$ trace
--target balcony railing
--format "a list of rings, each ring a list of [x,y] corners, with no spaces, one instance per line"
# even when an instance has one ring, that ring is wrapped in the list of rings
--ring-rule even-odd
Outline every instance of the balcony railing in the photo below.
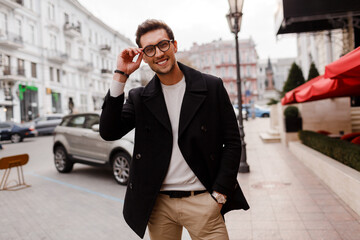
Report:
[[[4,66],[3,69],[3,75],[7,76],[10,75],[14,75],[25,76],[25,68],[14,68],[16,67],[11,68],[8,66]]]
[[[64,31],[66,35],[72,38],[81,36],[81,27],[78,25],[76,25],[73,23],[66,22],[64,25]]]
[[[12,9],[16,9],[19,8],[19,5],[24,6],[24,1],[22,0],[10,0],[4,1],[2,0],[1,3],[8,7]]]
[[[18,68],[17,70],[17,74],[20,76],[25,76],[25,69],[23,68]]]
[[[0,81],[14,82],[18,81],[22,81],[26,80],[25,72],[26,74],[26,72],[24,68],[23,68],[4,66],[2,72],[0,72]]]
[[[111,53],[110,52],[111,50],[111,46],[107,44],[102,44],[104,45],[100,45],[100,53],[105,54]]]
[[[112,74],[112,71],[108,69],[101,69],[101,73],[104,74]]]
[[[3,70],[3,75],[11,75],[11,68],[9,66],[5,66]]]
[[[17,49],[23,47],[23,37],[18,34],[13,33],[5,31],[2,29],[0,29],[0,46],[8,47],[9,48],[13,48]]]
[[[93,64],[90,62],[85,61],[83,60],[79,60],[77,63],[77,68],[81,71],[89,72],[90,71],[93,69]]]
[[[23,0],[16,0],[13,2],[15,2],[21,5],[24,5]]]
[[[67,61],[69,57],[68,56],[67,54],[56,50],[48,50],[48,52],[47,56],[49,60],[55,62],[59,63],[63,63]]]

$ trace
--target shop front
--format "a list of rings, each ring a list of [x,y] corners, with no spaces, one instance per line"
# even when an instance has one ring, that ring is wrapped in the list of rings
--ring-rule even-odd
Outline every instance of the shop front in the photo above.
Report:
[[[20,102],[21,120],[23,122],[31,121],[32,120],[39,116],[38,92],[38,88],[34,86],[19,85],[19,98]]]

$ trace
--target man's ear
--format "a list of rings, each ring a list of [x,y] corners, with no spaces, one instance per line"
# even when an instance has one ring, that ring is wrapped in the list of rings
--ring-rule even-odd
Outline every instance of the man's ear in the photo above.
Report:
[[[176,53],[178,49],[177,46],[177,42],[175,39],[173,43],[174,45],[174,52]]]

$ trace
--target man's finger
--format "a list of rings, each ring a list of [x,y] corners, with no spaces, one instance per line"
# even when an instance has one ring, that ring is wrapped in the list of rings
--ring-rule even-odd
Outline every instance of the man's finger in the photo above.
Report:
[[[136,63],[136,64],[140,65],[141,61],[143,57],[143,54],[145,53],[141,52],[138,56]]]

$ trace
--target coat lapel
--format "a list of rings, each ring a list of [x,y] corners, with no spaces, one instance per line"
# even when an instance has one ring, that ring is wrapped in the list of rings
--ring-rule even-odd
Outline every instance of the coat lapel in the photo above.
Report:
[[[171,125],[166,105],[164,97],[161,88],[160,81],[157,77],[156,75],[155,75],[145,88],[142,94],[143,99],[144,103],[149,110],[162,125],[171,133],[172,133]]]
[[[207,89],[206,84],[201,73],[178,62],[180,68],[185,76],[186,88],[181,108],[179,123],[179,138],[195,115],[197,111],[200,107],[206,97]],[[153,114],[160,123],[171,133],[172,133],[171,125],[165,101],[161,88],[160,79],[155,75],[145,88],[142,94],[144,103],[147,107]]]
[[[182,64],[178,63],[180,68],[185,76],[186,85],[186,89],[183,100],[180,114],[179,127],[179,138],[187,127],[204,101],[206,97],[207,89],[206,84],[201,73]]]

